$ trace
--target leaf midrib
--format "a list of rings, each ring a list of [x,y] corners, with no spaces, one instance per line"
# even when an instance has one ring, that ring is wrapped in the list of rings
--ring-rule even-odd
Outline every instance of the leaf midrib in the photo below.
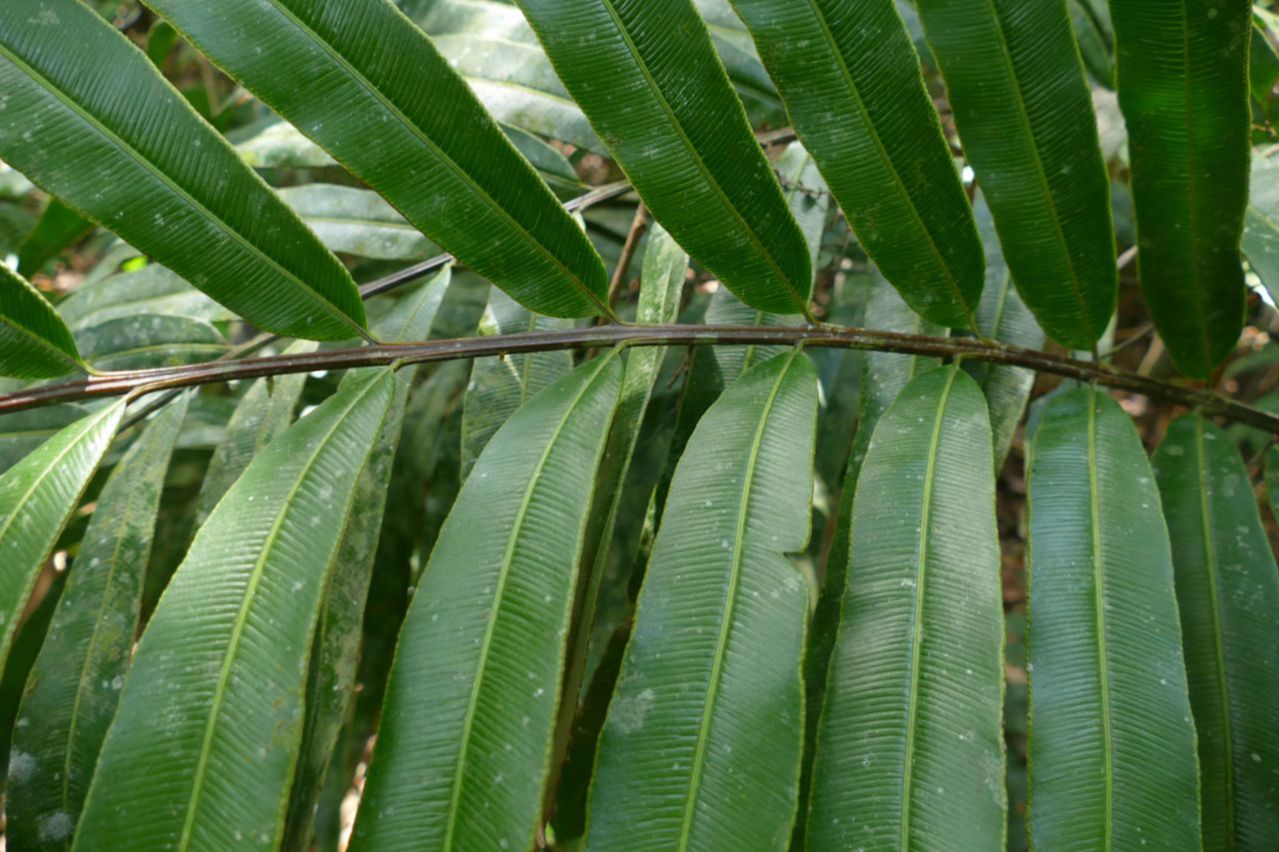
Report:
[[[533,470],[515,516],[495,586],[491,605],[480,647],[477,670],[472,680],[472,686],[459,738],[461,745],[450,786],[450,796],[441,850],[451,852],[453,846],[474,720],[489,658],[489,653],[506,584],[508,580],[517,545],[521,537],[525,520],[549,457],[557,445],[563,431],[583,398],[594,386],[603,371],[621,349],[615,348],[607,355],[599,359],[595,372],[581,387],[566,407],[563,415],[550,436]]]
[[[1198,261],[1201,256],[1202,238],[1198,205],[1198,184],[1194,101],[1192,96],[1189,9],[1187,0],[1180,0],[1181,13],[1179,18],[1182,34],[1182,61],[1184,73],[1184,125],[1186,134],[1187,170],[1186,194],[1189,202],[1190,226],[1190,238],[1192,254],[1191,273],[1196,282],[1194,297],[1198,308],[1195,319],[1203,351],[1204,364],[1211,371],[1212,349],[1210,335],[1206,318],[1212,313],[1208,300],[1208,287],[1204,286],[1202,270]]]
[[[1235,810],[1234,739],[1232,727],[1232,705],[1227,675],[1220,593],[1218,581],[1219,567],[1209,497],[1210,484],[1207,472],[1203,419],[1196,415],[1194,419],[1195,429],[1195,452],[1200,518],[1203,531],[1205,574],[1208,586],[1216,667],[1215,678],[1222,709],[1221,726],[1224,743],[1220,753],[1224,763],[1225,805],[1227,830],[1226,837],[1228,848],[1235,849]]]
[[[892,182],[906,202],[906,207],[924,239],[939,268],[943,271],[946,281],[970,322],[972,322],[973,309],[960,289],[956,277],[943,256],[931,232],[925,225],[912,196],[907,190],[899,172],[893,162],[854,80],[843,53],[825,16],[814,0],[807,1],[827,42],[830,56],[834,59],[847,85],[847,89],[861,116],[880,161],[891,177]]]
[[[517,235],[593,303],[602,316],[610,316],[610,309],[591,288],[556,255],[530,232],[478,183],[446,152],[441,148],[361,71],[346,58],[337,47],[318,33],[280,0],[270,0],[273,7],[327,54],[336,64],[347,72],[352,81],[362,88],[370,95],[426,148],[431,151],[464,186]],[[354,172],[361,172],[346,160],[333,154],[336,158]],[[445,58],[432,46],[439,59],[454,73]],[[548,188],[546,192],[558,209],[559,205]],[[406,219],[411,218],[406,211],[400,210]],[[397,7],[395,14],[403,16]]]
[[[1094,620],[1097,633],[1099,693],[1103,770],[1103,824],[1104,836],[1103,849],[1108,852],[1113,848],[1113,736],[1111,728],[1111,716],[1104,594],[1103,559],[1097,441],[1097,389],[1090,386],[1088,395],[1087,448],[1091,549],[1093,576],[1093,596]]]
[[[733,552],[723,614],[721,620],[703,711],[693,755],[688,789],[677,850],[689,850],[694,814],[699,794],[711,724],[722,676],[727,643],[732,628],[745,549],[744,544],[746,528],[749,519],[753,486],[764,436],[780,391],[802,350],[796,346],[779,373],[762,410],[750,450],[740,493],[741,497],[732,546]]]
[[[303,281],[198,200],[145,157],[134,147],[100,121],[55,84],[11,50],[6,43],[0,42],[0,56],[6,59],[110,143],[114,145],[177,197],[184,200],[207,220],[221,227],[222,232],[247,250],[286,281],[291,282],[299,293],[333,317],[360,333],[362,328],[357,323],[321,294],[307,286]]]
[[[614,5],[614,0],[598,0],[610,17],[655,100],[667,116],[669,125],[686,150],[691,160],[722,207],[738,223],[750,242],[785,287],[801,313],[807,312],[808,300],[801,296],[797,285],[791,281],[759,236],[732,202],[723,188],[713,175],[687,134],[672,107],[654,78]]]
[[[347,416],[381,383],[375,379],[356,395],[317,444],[281,502],[281,509],[271,526],[249,578],[239,611],[234,620],[215,690],[210,699],[208,719],[200,750],[194,767],[192,789],[188,800],[183,827],[176,848],[181,852],[185,852],[189,847],[200,800],[200,796],[231,671],[248,618],[248,612],[262,579],[267,561],[272,554],[277,540],[286,518],[290,517],[293,502],[317,461],[344,423]]]
[[[924,478],[916,561],[915,600],[912,612],[912,653],[906,722],[906,739],[903,753],[899,849],[906,850],[911,848],[911,817],[913,801],[915,734],[918,722],[919,687],[922,667],[923,617],[932,515],[932,497],[943,424],[949,398],[960,367],[951,366],[945,385],[939,398],[931,435]]]

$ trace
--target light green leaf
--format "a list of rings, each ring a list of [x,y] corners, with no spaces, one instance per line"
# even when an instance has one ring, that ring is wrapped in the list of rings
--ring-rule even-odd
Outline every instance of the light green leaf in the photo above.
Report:
[[[34,287],[0,262],[0,375],[28,379],[54,378],[85,368],[70,331],[54,309]]]
[[[94,849],[103,837],[122,849],[223,850],[245,842],[258,849],[278,846],[302,732],[303,693],[318,611],[354,507],[354,494],[387,419],[394,394],[394,374],[388,369],[374,372],[335,395],[264,450],[230,490],[201,529],[142,636],[82,814],[75,849]]]
[[[283,189],[278,192],[330,250],[367,258],[391,260],[423,259],[438,254],[440,250],[407,221],[377,193],[345,186],[318,183]]]
[[[173,315],[146,315],[119,316],[79,330],[80,343],[85,359],[97,369],[121,371],[176,366],[214,360],[227,352],[230,346],[220,332],[212,325],[204,321]]]
[[[642,3],[621,3],[616,0],[584,0],[569,4],[554,0],[519,0],[566,88],[581,106],[654,215],[674,238],[752,308],[781,313],[806,311],[813,275],[800,231],[789,214],[767,160],[758,145],[702,23],[689,0],[648,0]]]
[[[1182,417],[1171,425],[1153,461],[1170,535],[1190,697],[1197,732],[1204,845],[1206,850],[1264,850],[1279,836],[1279,730],[1274,723],[1275,708],[1279,706],[1279,635],[1274,628],[1279,621],[1279,575],[1247,471],[1234,445],[1222,430],[1199,416]]]
[[[1100,153],[1095,116],[1064,0],[985,0],[979,3],[921,0],[917,8],[943,76],[963,146],[990,206],[1003,246],[1003,255],[1020,293],[1045,330],[1059,342],[1076,349],[1090,349],[1103,333],[1117,303],[1117,275],[1108,178]]]
[[[467,476],[486,445],[501,426],[527,401],[567,373],[572,369],[572,354],[567,351],[547,351],[500,357],[478,358],[474,360],[463,408],[462,431],[462,475]],[[482,335],[502,335],[514,333],[568,328],[571,324],[566,321],[534,314],[495,288],[479,330]]]
[[[409,221],[467,265],[540,314],[568,317],[608,314],[606,269],[584,234],[493,121],[432,42],[387,0],[360,3],[358,14],[340,13],[330,5],[290,0],[226,0],[215,7],[189,0],[153,0],[150,5],[234,76],[400,210]],[[310,85],[298,86],[292,77],[278,73],[285,56],[292,67],[305,69]]]
[[[345,270],[160,75],[146,56],[103,19],[81,3],[10,0],[0,25],[0,155],[49,192],[168,267],[256,325],[275,332],[314,339],[354,338],[363,326],[364,314],[358,291]]]
[[[812,154],[858,236],[862,247],[915,310],[937,324],[970,327],[983,285],[981,246],[966,198],[932,104],[921,77],[918,58],[892,0],[813,0],[798,3],[785,0],[732,0],[751,30],[762,56],[785,101],[790,120]]]
[[[356,823],[352,848],[521,849],[529,847],[540,824],[543,783],[548,770],[565,655],[564,640],[574,602],[575,583],[595,476],[622,381],[622,362],[612,353],[576,369],[526,404],[498,432],[465,483],[420,580],[398,645],[374,755]]]
[[[39,273],[46,264],[92,231],[93,224],[56,199],[50,199],[34,229],[27,235],[20,249],[18,270],[21,274],[29,276]]]
[[[121,400],[64,428],[0,477],[0,592],[0,667],[6,661],[13,637],[38,574],[108,448],[123,415],[125,404]]]
[[[88,415],[89,409],[75,404],[65,404],[30,409],[0,416],[0,475],[20,461],[63,428]]]
[[[987,261],[986,284],[977,314],[977,328],[984,338],[1031,349],[1041,349],[1046,337],[1013,284],[984,195],[979,195],[974,202],[976,218],[984,242]],[[1032,370],[983,362],[964,364],[966,370],[975,378],[985,394],[989,405],[994,437],[994,463],[997,474],[1004,465],[1018,424],[1025,410],[1036,376]]]
[[[1252,267],[1274,300],[1279,300],[1279,159],[1265,158],[1259,151],[1255,151],[1252,162],[1251,183],[1242,244],[1242,249]]]
[[[1168,537],[1152,472],[1132,420],[1104,392],[1081,387],[1054,398],[1035,431],[1028,476],[1030,531],[1027,553],[1028,591],[1027,648],[1031,711],[1028,835],[1035,848],[1137,849],[1190,850],[1200,849],[1198,771]]]
[[[8,842],[20,849],[68,849],[102,742],[116,709],[137,630],[143,585],[169,460],[185,417],[190,396],[185,394],[170,403],[126,453],[103,487],[42,647],[29,676],[15,727],[10,763],[27,769],[11,777],[6,806]]]
[[[989,420],[981,390],[965,372],[952,368],[930,371],[908,385],[879,422],[858,478],[852,523],[852,547],[841,620],[818,734],[807,838],[808,849],[889,848],[1001,849],[1005,824],[1004,764],[1001,725],[1003,684],[1001,567]]]
[[[148,264],[140,269],[111,275],[91,283],[87,282],[58,304],[57,311],[72,329],[78,330],[94,326],[109,320],[146,314],[178,316],[211,323],[232,320],[235,315],[194,288],[179,276],[159,264]]]
[[[817,397],[816,371],[797,349],[758,366],[734,383],[702,418],[677,468],[639,601],[634,631],[602,736],[590,801],[588,847],[604,849],[784,849],[794,820],[803,730],[803,689],[800,668],[808,614],[809,584],[785,554],[803,552],[809,535]]]
[[[307,379],[305,372],[255,380],[240,399],[227,424],[224,438],[214,451],[205,475],[197,501],[196,524],[203,525],[221,499],[258,454],[288,428],[291,423]],[[300,340],[288,347],[284,354],[304,354],[315,350],[315,344]]]
[[[1116,46],[1119,101],[1128,127],[1132,193],[1137,225],[1139,277],[1149,312],[1177,367],[1185,374],[1204,380],[1234,348],[1243,327],[1245,287],[1239,251],[1247,202],[1251,116],[1248,75],[1251,17],[1250,3],[1225,0],[1189,0],[1175,5],[1151,0],[1111,0]]]

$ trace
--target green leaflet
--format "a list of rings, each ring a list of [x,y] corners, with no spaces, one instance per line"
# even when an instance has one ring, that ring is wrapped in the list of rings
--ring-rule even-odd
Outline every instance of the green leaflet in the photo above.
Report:
[[[0,591],[0,667],[5,663],[13,637],[38,574],[108,448],[123,415],[125,403],[121,401],[110,405],[67,426],[0,476]]]
[[[160,75],[145,55],[98,15],[81,3],[9,0],[0,29],[0,156],[72,207],[112,230],[260,328],[310,339],[354,338],[364,325],[363,305],[348,273]],[[98,85],[105,74],[113,85]]]
[[[97,325],[77,330],[84,359],[95,368],[102,371],[121,371],[176,366],[214,360],[228,351],[230,346],[220,332],[208,322],[176,315],[132,315],[106,320]]]
[[[468,474],[490,439],[518,408],[572,369],[572,354],[567,351],[548,351],[501,357],[478,358],[474,360],[463,408],[461,465],[463,478]],[[489,305],[480,329],[480,334],[499,335],[529,331],[563,329],[571,326],[567,321],[534,314],[499,290],[492,289]]]
[[[841,620],[818,731],[807,837],[808,849],[893,848],[1002,849],[1005,826],[1004,763],[1001,718],[1003,684],[1003,634],[1000,558],[989,418],[980,388],[962,369],[932,370],[911,382],[879,421],[857,480],[852,519],[852,546]]]
[[[1239,0],[1186,0],[1173,4],[1151,0],[1111,0],[1116,46],[1119,101],[1128,127],[1132,190],[1138,233],[1140,282],[1150,314],[1177,367],[1188,376],[1204,379],[1233,350],[1243,326],[1245,287],[1239,253],[1248,190],[1250,110],[1247,68],[1251,33],[1250,4]]]
[[[1151,469],[1132,421],[1108,395],[1089,387],[1062,393],[1049,404],[1034,435],[1028,474],[1029,513],[1027,646],[1031,715],[1029,738],[1029,835],[1034,848],[1198,850],[1199,846],[1198,770],[1167,531]]]
[[[345,186],[318,183],[282,189],[278,194],[307,224],[330,250],[367,258],[390,260],[421,260],[440,253],[439,249],[427,239],[377,193]]]
[[[90,410],[75,403],[29,409],[0,416],[0,475],[19,462],[63,428],[86,416]]]
[[[798,349],[757,366],[728,388],[700,421],[676,471],[640,597],[633,634],[603,732],[588,813],[588,847],[603,849],[784,849],[794,820],[803,730],[803,686],[799,668],[805,637],[809,597],[808,582],[784,554],[803,552],[809,535],[817,397],[816,369]]]
[[[1198,737],[1204,849],[1213,850],[1262,850],[1271,847],[1279,833],[1279,734],[1274,723],[1275,708],[1279,706],[1279,637],[1274,628],[1279,616],[1279,574],[1257,507],[1248,473],[1236,448],[1221,429],[1197,416],[1184,416],[1171,425],[1153,461],[1171,540],[1191,705]]]
[[[417,367],[408,367],[396,373],[395,397],[370,460],[361,473],[333,570],[324,593],[315,636],[304,704],[305,718],[298,767],[290,794],[283,849],[309,850],[316,809],[352,698],[363,636],[364,615],[388,497],[388,489],[401,438],[406,408]],[[392,342],[407,342],[427,339],[452,273],[449,266],[402,297],[388,316],[374,326],[379,339]],[[362,381],[362,370],[344,375],[341,388]],[[420,507],[412,506],[415,517],[420,517]]]
[[[92,231],[93,224],[56,199],[50,199],[34,229],[26,237],[19,253],[19,273],[30,276],[40,272],[47,262],[51,260]]]
[[[8,842],[20,849],[68,849],[102,742],[114,714],[137,630],[143,583],[169,460],[185,418],[190,396],[185,394],[170,403],[126,453],[103,487],[43,644],[27,682],[14,733],[11,764],[24,766],[24,771],[11,776],[6,805]]]
[[[353,511],[353,495],[389,414],[395,388],[394,374],[388,368],[360,378],[297,423],[255,458],[200,530],[141,638],[81,816],[75,849],[92,850],[105,837],[121,849],[225,850],[243,842],[259,848],[278,846],[302,731],[302,696],[321,597],[340,550],[341,535]]]
[[[986,250],[987,265],[986,284],[977,313],[977,327],[984,338],[1031,349],[1041,349],[1046,337],[1013,285],[984,195],[978,195],[974,204],[976,217]],[[971,361],[963,366],[979,383],[988,401],[993,429],[995,474],[1002,469],[1018,424],[1025,410],[1035,379],[1034,370]]]
[[[225,0],[215,6],[196,0],[153,0],[150,4],[240,81],[392,203],[411,222],[465,264],[540,314],[568,317],[606,314],[607,271],[587,238],[429,40],[387,0],[339,0],[323,3],[294,0]],[[282,63],[300,71],[312,82],[299,87],[294,77],[278,73]]]
[[[148,264],[140,269],[108,275],[100,280],[86,283],[58,304],[57,311],[73,331],[88,328],[110,320],[147,314],[177,316],[210,323],[232,320],[235,315],[197,290],[173,272],[158,264]]]
[[[578,698],[586,673],[589,652],[599,606],[601,588],[605,584],[619,516],[626,497],[646,504],[656,483],[653,478],[629,476],[642,429],[667,350],[662,347],[636,347],[628,351],[621,392],[597,477],[596,499],[583,550],[578,607],[574,617],[556,744],[556,758],[565,756],[578,708]],[[690,258],[658,223],[650,230],[644,258],[636,322],[643,324],[671,324],[677,321]],[[573,743],[575,749],[589,748],[589,754],[579,758],[583,763],[588,756],[593,765],[594,744]],[[642,500],[627,494],[628,488],[640,493]],[[585,788],[574,792],[584,800]]]
[[[787,209],[767,159],[760,149],[691,0],[519,0],[524,11],[568,91],[573,95],[653,213],[679,243],[752,308],[778,313],[806,312],[813,276],[801,233]]]
[[[971,327],[982,287],[982,250],[970,208],[923,80],[910,38],[892,0],[733,0],[734,6],[750,28],[764,60],[785,101],[790,121],[812,153],[868,255],[916,312],[941,325]]]
[[[917,5],[932,49],[943,75],[965,152],[984,191],[1002,241],[1004,259],[1025,302],[1051,337],[1075,349],[1090,349],[1105,330],[1117,300],[1117,275],[1108,179],[1101,156],[1093,108],[1064,0],[984,0],[977,2],[922,0]]]
[[[497,433],[465,483],[420,580],[399,641],[375,750],[355,828],[352,849],[526,849],[539,829],[544,780],[549,767],[574,588],[596,471],[622,382],[623,368],[614,352],[573,371],[524,405]]]
[[[1264,482],[1269,499],[1272,515],[1279,518],[1279,447],[1273,447],[1267,452],[1264,476]]]
[[[34,287],[0,262],[0,375],[26,379],[41,379],[54,378],[85,368],[70,331],[54,309]]]
[[[255,380],[240,399],[226,426],[225,437],[215,449],[204,477],[197,503],[196,524],[202,525],[231,486],[263,449],[289,427],[307,379],[305,372]],[[302,354],[316,349],[312,342],[298,341],[285,350],[286,354]]]
[[[1250,264],[1274,299],[1279,298],[1279,160],[1264,157],[1258,150],[1252,160],[1251,184],[1242,243],[1242,249]]]

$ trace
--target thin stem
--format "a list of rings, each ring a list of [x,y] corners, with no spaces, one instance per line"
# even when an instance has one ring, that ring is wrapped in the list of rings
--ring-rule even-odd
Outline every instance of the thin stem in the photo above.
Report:
[[[117,373],[31,388],[0,396],[0,414],[54,404],[133,393],[139,395],[177,388],[291,373],[421,363],[556,350],[627,345],[644,346],[744,345],[749,346],[805,346],[869,350],[949,358],[955,357],[1021,367],[1169,401],[1279,435],[1279,418],[1211,392],[1046,352],[970,338],[944,338],[863,329],[826,326],[786,326],[614,325],[402,344],[390,344]]]
[[[614,306],[622,287],[625,283],[635,254],[639,244],[648,229],[648,219],[646,206],[642,202],[638,204],[608,290],[608,305]]]

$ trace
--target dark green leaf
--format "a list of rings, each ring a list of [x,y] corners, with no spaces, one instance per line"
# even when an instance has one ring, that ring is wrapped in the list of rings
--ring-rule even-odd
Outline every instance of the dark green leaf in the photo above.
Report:
[[[932,49],[944,77],[963,146],[990,205],[1003,246],[1003,255],[1020,293],[1045,330],[1059,342],[1077,349],[1089,349],[1101,337],[1116,306],[1117,276],[1108,179],[1100,153],[1094,113],[1065,3],[1060,0],[988,0],[982,3],[959,3],[948,0],[920,0],[918,7]]]
[[[711,270],[746,303],[758,309],[781,313],[806,311],[811,287],[811,266],[799,232],[715,52],[705,28],[689,0],[583,0],[569,4],[554,0],[519,0],[563,82],[587,115],[654,215],[683,247]]]
[[[0,375],[29,379],[55,378],[85,368],[70,331],[54,309],[34,287],[0,262]]]
[[[1224,431],[1194,415],[1179,418],[1170,427],[1153,461],[1171,540],[1191,705],[1197,728],[1204,848],[1210,850],[1264,850],[1279,836],[1279,730],[1273,722],[1279,702],[1279,590],[1279,575],[1244,462]]]
[[[989,418],[980,389],[966,373],[954,368],[924,374],[908,385],[879,422],[857,480],[852,522],[852,547],[838,638],[832,659],[817,743],[806,845],[813,850],[865,847],[987,849],[1001,847],[1005,824],[1004,764],[1001,725],[1003,680],[1000,560]]]
[[[67,426],[0,477],[0,591],[0,667],[4,664],[14,635],[39,571],[71,515],[107,449],[123,416],[125,405],[122,400]]]
[[[1248,192],[1250,109],[1247,69],[1251,31],[1250,4],[1236,0],[1194,0],[1172,5],[1154,0],[1112,0],[1120,104],[1128,127],[1132,190],[1137,222],[1141,287],[1152,318],[1177,367],[1185,374],[1204,379],[1233,350],[1243,326],[1245,288],[1239,252]]]
[[[820,0],[798,3],[785,0],[732,0],[752,31],[764,61],[784,97],[791,122],[816,160],[866,252],[916,311],[937,324],[970,327],[983,284],[981,245],[964,192],[923,80],[910,38],[891,0]]]
[[[289,787],[298,760],[308,660],[323,593],[340,552],[341,536],[354,510],[354,495],[389,413],[396,385],[391,370],[377,370],[336,394],[259,454],[204,524],[166,591],[139,644],[83,810],[74,848],[91,850],[105,838],[121,849],[226,849],[245,842],[256,848],[276,848],[281,838]]]
[[[500,429],[466,481],[420,581],[400,639],[375,750],[355,828],[352,849],[419,848],[529,848],[539,826],[544,779],[548,770],[565,655],[563,640],[573,606],[575,579],[598,465],[622,381],[622,363],[612,354],[579,367],[527,403]]]
[[[1081,387],[1054,398],[1035,432],[1028,475],[1030,534],[1027,548],[1028,616],[1027,641],[1031,708],[1029,834],[1034,848],[1138,849],[1193,850],[1200,848],[1196,743],[1182,654],[1169,539],[1151,469],[1131,418],[1105,393]]]
[[[215,6],[183,0],[152,0],[151,6],[255,93],[391,202],[413,224],[471,268],[541,314],[569,317],[608,313],[606,269],[586,237],[429,40],[387,0],[360,3],[358,14],[335,14],[333,6],[297,0],[225,0]],[[303,72],[311,82],[303,87],[279,71],[282,62]]]
[[[72,207],[113,231],[255,324],[268,330],[315,339],[344,339],[357,335],[365,316],[358,292],[346,271],[160,75],[147,58],[122,35],[81,3],[9,0],[0,29],[0,156]]]
[[[799,669],[810,601],[807,581],[785,554],[802,552],[808,539],[817,401],[816,372],[798,349],[757,366],[732,385],[701,420],[677,468],[638,605],[635,628],[605,726],[590,799],[588,846],[603,849],[783,849],[794,821],[803,729],[803,687]]]
[[[116,709],[137,630],[143,582],[169,460],[187,411],[188,394],[171,403],[146,429],[115,468],[101,492],[41,650],[28,679],[15,730],[11,762],[22,761],[27,767],[9,786],[6,806],[8,842],[19,849],[68,849],[102,742]]]

